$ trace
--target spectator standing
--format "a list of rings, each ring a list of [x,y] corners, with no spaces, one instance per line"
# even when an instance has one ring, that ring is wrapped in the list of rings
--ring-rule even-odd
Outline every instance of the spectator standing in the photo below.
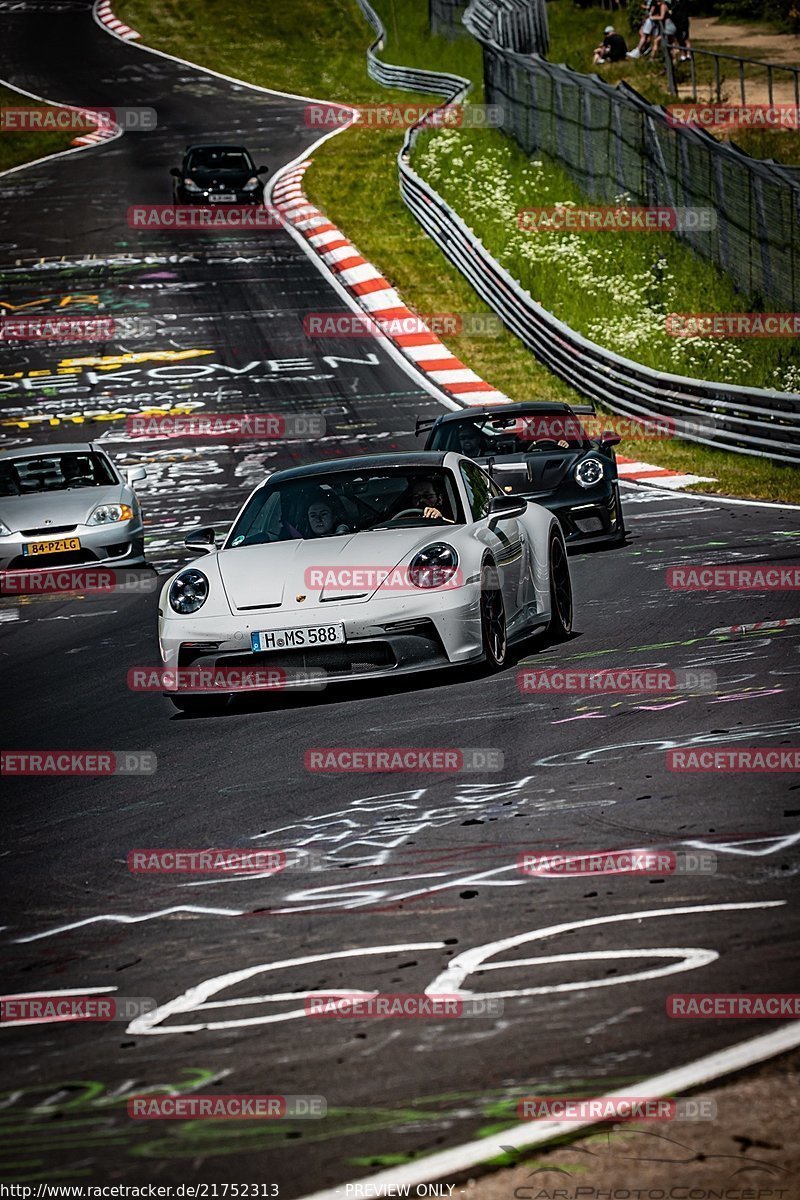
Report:
[[[640,29],[640,40],[636,48],[628,53],[627,58],[636,59],[658,49],[664,30],[664,25],[668,9],[665,0],[650,0],[647,7],[647,16]]]
[[[689,4],[687,0],[674,0],[671,10],[671,17],[675,27],[675,38],[679,52],[679,61],[688,61],[691,56]]]

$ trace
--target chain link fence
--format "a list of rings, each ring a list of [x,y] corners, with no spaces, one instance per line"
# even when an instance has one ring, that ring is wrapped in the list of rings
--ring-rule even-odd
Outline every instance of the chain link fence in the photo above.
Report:
[[[468,35],[462,20],[467,4],[467,0],[429,0],[429,27],[433,34],[451,38]]]
[[[795,310],[800,306],[800,186],[794,173],[751,157],[700,129],[672,123],[666,109],[649,103],[624,82],[614,87],[599,79],[547,61],[537,51],[521,52],[510,44],[524,42],[540,22],[520,18],[512,37],[509,28],[511,0],[474,0],[465,13],[464,24],[483,46],[486,103],[502,107],[502,127],[529,156],[544,152],[560,163],[590,199],[608,201],[625,194],[633,204],[714,208],[719,216],[716,233],[685,230],[681,235],[698,254],[717,263],[742,291],[752,294],[759,303]]]

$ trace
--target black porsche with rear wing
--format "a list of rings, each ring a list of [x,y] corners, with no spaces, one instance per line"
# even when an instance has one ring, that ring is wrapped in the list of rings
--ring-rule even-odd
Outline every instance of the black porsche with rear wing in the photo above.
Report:
[[[622,544],[625,534],[614,448],[621,440],[618,434],[609,430],[593,437],[580,419],[583,414],[595,415],[592,406],[573,406],[555,402],[527,402],[447,413],[433,420],[417,420],[415,434],[427,432],[426,450],[453,451],[470,456],[485,468],[506,493],[522,495],[549,509],[559,518],[568,546],[597,543]]]

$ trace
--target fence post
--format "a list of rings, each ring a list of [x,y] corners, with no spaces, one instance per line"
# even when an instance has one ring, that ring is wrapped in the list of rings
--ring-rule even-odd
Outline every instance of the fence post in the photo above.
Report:
[[[668,91],[672,96],[677,96],[678,93],[675,76],[674,65],[671,52],[665,35],[662,39],[662,46],[664,57]]]

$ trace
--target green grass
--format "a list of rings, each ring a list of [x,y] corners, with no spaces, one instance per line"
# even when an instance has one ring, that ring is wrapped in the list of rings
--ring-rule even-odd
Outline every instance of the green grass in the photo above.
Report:
[[[45,156],[69,149],[74,138],[81,131],[49,131],[45,132],[17,131],[8,130],[0,134],[0,172]],[[11,89],[0,87],[0,107],[35,107],[37,102]]]
[[[670,234],[656,232],[536,233],[517,229],[517,213],[532,206],[586,205],[586,198],[561,166],[542,155],[533,162],[497,130],[443,130],[421,136],[412,162],[516,280],[549,311],[593,341],[656,370],[729,383],[788,391],[800,390],[800,350],[796,338],[679,338],[666,334],[665,323],[668,313],[760,311],[764,305],[736,291],[730,279],[706,260],[699,259],[688,245]]]
[[[359,102],[409,99],[400,92],[381,89],[367,78],[363,52],[373,36],[351,0],[333,0],[330,7],[322,10],[316,0],[295,0],[291,6],[261,5],[237,11],[236,23],[212,0],[118,0],[116,15],[141,32],[147,43],[251,82],[329,99]],[[404,207],[398,192],[396,156],[403,138],[395,131],[356,128],[321,145],[305,178],[306,192],[400,291],[406,303],[417,312],[488,312],[457,270],[443,257]],[[627,455],[679,470],[718,477],[717,485],[700,485],[700,489],[760,499],[800,501],[799,473],[745,457],[707,449],[684,442],[626,441],[620,449]],[[496,338],[444,337],[451,350],[483,377],[515,399],[576,399],[576,393],[542,367],[514,336],[506,333]],[[380,0],[375,4],[386,25],[389,44],[382,56],[388,61],[443,69],[480,79],[480,57],[471,43],[434,38],[427,34],[427,0]]]

